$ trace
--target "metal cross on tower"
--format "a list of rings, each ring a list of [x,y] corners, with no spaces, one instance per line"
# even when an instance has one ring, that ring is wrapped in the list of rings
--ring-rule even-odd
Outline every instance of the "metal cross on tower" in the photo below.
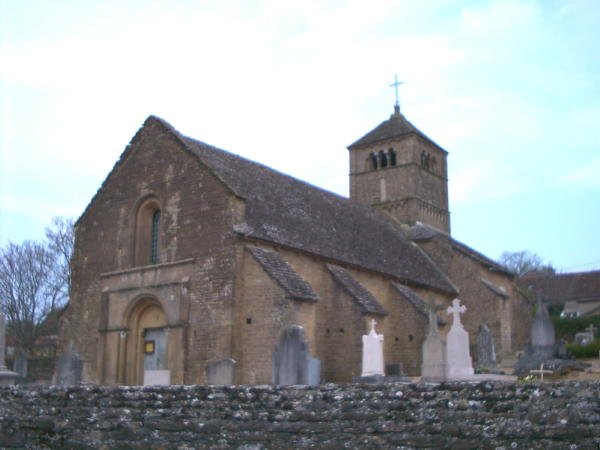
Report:
[[[395,89],[395,106],[394,104],[395,110],[397,110],[399,113],[399,104],[398,87],[404,82],[400,81],[399,83],[396,73],[394,83],[391,84],[390,87],[394,87]]]

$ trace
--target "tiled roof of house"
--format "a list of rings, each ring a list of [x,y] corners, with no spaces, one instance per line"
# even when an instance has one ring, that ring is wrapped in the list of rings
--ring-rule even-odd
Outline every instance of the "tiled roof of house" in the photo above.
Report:
[[[162,119],[151,116],[146,121],[143,128],[153,123],[159,123],[167,132],[171,133],[237,196],[245,201],[245,222],[236,226],[236,231],[242,235],[315,254],[335,262],[340,262],[391,276],[401,281],[431,288],[446,293],[455,294],[456,290],[441,271],[421,250],[406,239],[399,227],[383,214],[371,207],[357,203],[299,180],[257,163],[182,135]]]
[[[530,288],[535,292],[540,293],[545,301],[550,302],[562,302],[571,300],[584,301],[600,300],[600,271],[585,272],[554,274],[535,272],[530,272],[523,275],[518,279],[518,284],[525,288]]]
[[[391,115],[389,119],[381,123],[376,127],[365,135],[347,147],[350,149],[354,147],[369,145],[410,134],[415,134],[427,140],[442,150],[439,146],[423,133],[419,130],[410,122],[397,110]]]
[[[367,313],[381,315],[387,315],[387,311],[383,308],[373,295],[357,281],[351,276],[351,274],[341,267],[327,263],[327,267],[332,274],[334,278],[339,284],[356,302],[364,313]]]
[[[423,300],[412,290],[408,287],[397,283],[392,282],[393,288],[414,307],[416,311],[420,314],[429,322],[429,316],[428,307],[427,303]],[[446,322],[438,316],[438,324],[441,325],[445,324]]]
[[[314,301],[318,300],[318,296],[304,279],[294,271],[292,267],[287,263],[279,253],[254,246],[247,246],[247,248],[254,258],[263,268],[268,275],[279,284],[281,288],[285,291],[287,296],[292,299]]]
[[[408,238],[416,242],[438,238],[447,242],[453,249],[476,261],[491,271],[503,273],[514,278],[515,274],[501,264],[491,259],[463,243],[455,239],[448,234],[428,225],[422,223],[418,223],[404,230]]]

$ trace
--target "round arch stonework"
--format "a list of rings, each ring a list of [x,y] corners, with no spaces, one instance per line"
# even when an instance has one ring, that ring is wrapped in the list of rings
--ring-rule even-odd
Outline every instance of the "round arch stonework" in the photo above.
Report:
[[[145,297],[137,300],[130,309],[127,315],[127,339],[123,361],[123,370],[125,377],[125,383],[130,385],[151,384],[170,384],[170,373],[168,361],[168,347],[169,331],[166,313],[158,300],[151,297]]]

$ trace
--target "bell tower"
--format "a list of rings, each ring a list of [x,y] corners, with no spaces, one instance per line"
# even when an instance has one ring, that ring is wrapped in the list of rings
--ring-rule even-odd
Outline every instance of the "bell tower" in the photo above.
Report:
[[[388,120],[383,122],[348,147],[350,163],[350,198],[355,201],[371,205],[380,209],[402,223],[413,224],[418,221],[430,225],[450,235],[450,216],[448,202],[447,152],[430,139],[413,125],[401,113],[397,99],[393,113]]]

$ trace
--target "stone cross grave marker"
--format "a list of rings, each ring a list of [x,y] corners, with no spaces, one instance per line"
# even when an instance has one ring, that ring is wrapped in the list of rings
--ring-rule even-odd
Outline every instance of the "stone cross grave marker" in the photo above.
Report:
[[[361,376],[363,377],[377,375],[384,376],[383,344],[384,336],[376,333],[375,327],[376,323],[375,320],[371,320],[371,328],[370,332],[362,337],[363,344],[362,367],[362,371]]]
[[[466,311],[466,307],[460,304],[460,299],[454,299],[451,306],[447,308],[447,313],[453,315],[453,323],[447,337],[447,378],[451,380],[454,379],[463,379],[472,376],[474,372],[472,365],[472,361],[469,350],[469,337],[461,322],[460,315]]]
[[[585,331],[589,332],[593,341],[595,338],[595,332],[597,331],[597,327],[594,326],[594,324],[590,324],[588,328],[585,329]]]
[[[540,377],[540,381],[543,382],[544,374],[551,374],[554,372],[551,370],[545,370],[544,367],[544,363],[541,363],[540,368],[541,369],[534,369],[530,370],[530,373],[539,375]]]

